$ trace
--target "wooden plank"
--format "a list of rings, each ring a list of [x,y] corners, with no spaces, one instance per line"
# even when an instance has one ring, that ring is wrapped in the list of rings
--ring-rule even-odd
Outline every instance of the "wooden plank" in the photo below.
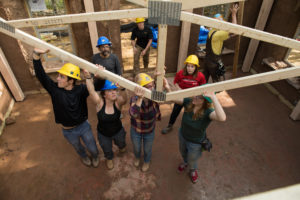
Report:
[[[11,100],[8,107],[7,111],[4,116],[3,122],[0,126],[0,136],[1,136],[6,125],[5,120],[6,122],[6,120],[10,115],[14,105],[15,102],[12,98]]]
[[[300,50],[300,41],[293,39],[270,33],[239,25],[230,23],[225,21],[222,21],[208,17],[189,13],[182,10],[181,15],[181,20],[184,21],[188,21],[192,23],[206,26],[218,29],[223,30],[236,34],[255,39],[275,44],[285,47]]]
[[[8,86],[16,101],[23,101],[25,97],[23,92],[18,83],[15,77],[3,52],[0,46],[0,71],[4,79]]]
[[[198,95],[203,94],[204,91],[216,91],[214,92],[233,89],[260,84],[275,81],[298,76],[300,75],[300,67],[293,67],[291,68],[285,69],[258,74],[239,78],[224,81],[197,87],[187,89],[179,91],[171,92],[167,94],[166,101],[168,101],[185,98],[186,97],[190,97]]]
[[[293,110],[290,116],[291,119],[296,120],[300,120],[300,102],[299,100],[296,106]]]
[[[233,70],[232,77],[235,78],[237,74],[238,60],[239,56],[240,46],[241,36],[239,35],[236,39],[235,47],[235,51],[233,63]],[[241,25],[242,25],[243,20],[244,6],[244,2],[240,2],[242,3],[239,3],[238,21],[237,23]]]
[[[26,27],[38,26],[53,25],[64,24],[75,23],[84,22],[97,21],[114,20],[130,18],[144,17],[148,17],[148,9],[142,8],[138,9],[119,10],[109,11],[105,11],[89,13],[72,14],[68,15],[53,16],[45,17],[33,18],[7,21],[7,24],[9,24],[17,28]]]
[[[98,52],[98,48],[96,47],[98,38],[98,33],[96,23],[96,21],[90,21],[89,23],[88,21],[88,26],[89,30],[90,38],[93,51],[94,55],[95,54]],[[94,10],[93,0],[84,0],[84,4],[86,12],[86,13],[90,13],[95,11]]]
[[[21,41],[29,45],[42,49],[49,49],[51,54],[55,55],[63,60],[65,60],[79,66],[80,68],[85,69],[92,73],[97,74],[101,77],[105,79],[107,79],[113,82],[117,83],[121,86],[130,90],[130,91],[134,91],[134,88],[139,85],[128,80],[107,70],[103,71],[99,70],[95,65],[87,61],[72,54],[52,45],[41,40],[37,38],[18,29],[14,29],[16,30],[14,32],[0,27],[0,32],[1,32],[12,37]],[[151,91],[147,89],[146,88],[145,96],[146,98],[151,99]],[[0,18],[0,21],[5,22],[6,22],[4,19]]]
[[[158,43],[157,68],[157,72],[162,74],[158,76],[157,77],[156,86],[156,90],[158,91],[162,91],[163,87],[163,81],[164,73],[163,75],[165,63],[166,46],[167,36],[167,25],[159,25],[158,32]]]
[[[191,24],[192,23],[188,22],[183,21],[181,27],[181,33],[180,40],[179,53],[178,58],[177,71],[179,71],[183,68],[185,59],[187,56],[188,52],[188,48],[190,36]],[[192,8],[191,10],[185,10],[188,12],[193,12]]]
[[[255,29],[260,30],[264,30],[267,20],[273,4],[274,0],[264,0],[261,7],[260,11],[255,27]],[[260,41],[252,39],[250,42],[245,58],[243,63],[242,70],[244,72],[249,72],[250,69],[256,52]]]
[[[182,10],[192,9],[194,8],[205,7],[210,6],[223,4],[232,3],[240,1],[246,1],[244,0],[213,0],[215,1],[209,0],[172,0],[163,0],[166,1],[178,2],[182,3]],[[148,7],[148,0],[127,0],[127,1],[144,7]]]

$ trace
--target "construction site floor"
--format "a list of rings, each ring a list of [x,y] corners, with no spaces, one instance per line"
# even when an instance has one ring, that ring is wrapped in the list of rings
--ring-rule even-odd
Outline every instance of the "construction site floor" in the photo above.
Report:
[[[114,161],[115,166],[113,170],[108,170],[105,165],[105,160],[102,150],[100,150],[100,164],[98,168],[88,168],[81,163],[78,156],[70,144],[64,139],[60,126],[55,124],[51,101],[48,94],[29,95],[23,102],[16,103],[13,109],[13,113],[16,117],[16,123],[6,127],[0,139],[0,199],[6,200],[35,199],[51,200],[66,199],[78,200],[83,199],[134,199],[175,200],[210,199],[214,200],[240,197],[300,183],[300,123],[288,119],[291,111],[262,85],[222,92],[217,95],[225,109],[227,119],[226,123],[212,122],[207,131],[208,136],[214,145],[211,152],[204,152],[198,163],[200,177],[198,183],[192,184],[187,173],[177,174],[177,166],[182,161],[178,147],[178,130],[181,120],[180,115],[172,132],[166,135],[160,133],[161,129],[167,125],[172,108],[171,104],[161,104],[162,121],[157,123],[154,143],[152,160],[149,171],[145,173],[133,166],[133,151],[129,133],[130,119],[128,112],[128,103],[123,108],[123,124],[127,132],[127,152],[123,154],[118,153],[118,149],[114,147],[115,156]],[[96,137],[96,126],[97,122],[95,107],[89,99],[89,119]]]

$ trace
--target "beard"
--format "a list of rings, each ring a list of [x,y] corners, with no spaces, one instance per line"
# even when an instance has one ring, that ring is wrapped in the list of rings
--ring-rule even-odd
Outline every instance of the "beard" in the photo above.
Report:
[[[110,53],[110,51],[109,50],[105,50],[101,52],[101,55],[105,57],[109,55]]]

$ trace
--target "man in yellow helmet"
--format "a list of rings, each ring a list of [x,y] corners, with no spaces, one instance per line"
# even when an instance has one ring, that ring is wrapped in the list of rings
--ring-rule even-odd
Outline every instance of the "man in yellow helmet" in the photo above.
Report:
[[[142,54],[143,58],[144,69],[147,69],[149,64],[150,45],[151,45],[153,37],[152,32],[150,28],[144,25],[145,19],[143,18],[136,18],[136,21],[137,27],[133,29],[131,37],[131,42],[133,47],[134,57],[134,74],[138,74],[140,68],[139,63],[139,59]]]
[[[224,75],[225,71],[225,70],[221,69],[223,64],[221,59],[221,55],[223,48],[223,42],[229,38],[230,37],[229,32],[221,30],[219,30],[212,28],[208,34],[208,35],[206,43],[206,55],[204,63],[204,74],[206,79],[206,83],[211,75],[213,83],[214,82],[218,82],[220,76]],[[236,4],[230,9],[231,11],[232,23],[235,24],[237,23],[237,19],[236,15],[239,8],[237,4]],[[224,21],[223,20],[223,18],[221,14],[216,14],[213,18]]]
[[[35,48],[33,52],[33,63],[36,76],[42,85],[51,96],[56,123],[61,124],[63,135],[74,148],[81,158],[84,165],[96,167],[99,165],[98,150],[96,144],[90,125],[88,121],[87,98],[90,95],[85,84],[75,85],[76,80],[80,80],[80,68],[70,63],[64,64],[60,70],[58,70],[57,83],[56,83],[45,73],[40,59],[40,55],[49,52],[49,50],[46,51]],[[88,156],[85,147],[81,144],[80,139],[84,142],[86,147],[92,156],[92,159]]]

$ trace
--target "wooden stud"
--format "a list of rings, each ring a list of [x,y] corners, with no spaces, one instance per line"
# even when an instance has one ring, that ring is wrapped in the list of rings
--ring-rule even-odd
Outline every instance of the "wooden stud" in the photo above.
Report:
[[[296,120],[300,120],[300,102],[299,100],[296,106],[293,110],[290,116],[291,119]]]
[[[28,27],[36,26],[55,25],[62,24],[77,23],[84,22],[97,21],[114,20],[130,18],[144,17],[148,17],[148,10],[144,8],[140,9],[133,9],[123,10],[105,11],[89,13],[72,14],[68,15],[53,16],[45,17],[33,18],[7,21],[6,23],[11,25],[15,27],[15,28]]]
[[[25,97],[23,92],[18,83],[9,65],[8,61],[7,61],[3,52],[1,48],[0,49],[0,70],[3,77],[8,86],[16,101],[23,101]]]
[[[88,26],[89,30],[90,38],[93,51],[94,55],[95,54],[98,52],[98,48],[95,46],[97,46],[98,34],[96,23],[96,21],[90,21],[92,22],[88,22]],[[94,12],[94,9],[93,0],[84,0],[84,4],[86,12],[89,13]]]
[[[157,76],[156,86],[156,90],[158,91],[162,91],[163,87],[163,82],[165,61],[166,48],[167,34],[167,25],[159,25],[158,32],[158,47],[157,68],[157,72],[161,74],[162,75]]]
[[[219,20],[204,16],[193,14],[183,11],[181,13],[181,20],[186,21],[188,21],[192,23],[206,26],[218,29],[223,30],[240,35],[251,38],[271,43],[279,45],[284,47],[298,49],[296,50],[300,50],[300,41],[293,39],[274,34],[269,33],[251,28]]]
[[[16,28],[14,33],[5,29],[0,28],[0,32],[1,32],[12,37],[21,41],[29,45],[42,49],[49,49],[51,54],[55,55],[63,60],[69,61],[70,62],[78,66],[83,69],[85,69],[94,74],[98,74],[101,78],[107,79],[115,83],[117,83],[121,86],[134,92],[134,88],[139,85],[128,80],[107,70],[102,71],[98,69],[95,65],[66,51],[63,50],[48,43],[37,38],[18,29],[17,30]],[[144,96],[149,99],[151,99],[151,91],[147,89]],[[0,18],[0,21],[5,22],[6,22],[4,19]]]
[[[179,71],[183,68],[185,59],[186,59],[188,52],[188,48],[190,36],[191,24],[192,23],[188,22],[183,21],[181,27],[181,33],[180,40],[179,53],[178,58],[177,71]],[[188,12],[193,12],[192,8],[191,10],[185,10]]]
[[[178,2],[182,3],[182,10],[192,9],[195,8],[211,6],[215,5],[224,4],[230,3],[237,2],[237,0],[215,0],[214,1],[210,0],[174,0],[170,2]],[[144,7],[148,7],[148,0],[127,0],[127,1]],[[239,1],[246,1],[244,0],[238,0]],[[169,1],[171,0],[166,0]]]
[[[197,87],[187,89],[168,93],[166,99],[166,101],[170,101],[178,99],[183,99],[181,98],[196,96],[202,94],[206,91],[216,91],[214,92],[233,89],[260,84],[269,82],[276,81],[292,77],[295,77],[300,75],[300,67],[294,67],[292,68],[284,69],[280,70],[263,73],[248,76],[229,80],[224,81]]]
[[[233,70],[232,77],[235,78],[237,74],[238,60],[239,56],[240,46],[241,36],[239,35],[236,39],[235,47],[235,51],[233,65]],[[237,23],[241,25],[242,25],[243,20],[244,6],[244,2],[240,2],[239,4],[238,21]]]
[[[274,0],[264,0],[261,7],[260,11],[255,27],[255,29],[259,30],[263,30],[265,26],[271,9],[273,4]],[[260,41],[252,39],[249,44],[247,52],[243,62],[242,71],[245,72],[249,72],[254,58],[256,52]]]

